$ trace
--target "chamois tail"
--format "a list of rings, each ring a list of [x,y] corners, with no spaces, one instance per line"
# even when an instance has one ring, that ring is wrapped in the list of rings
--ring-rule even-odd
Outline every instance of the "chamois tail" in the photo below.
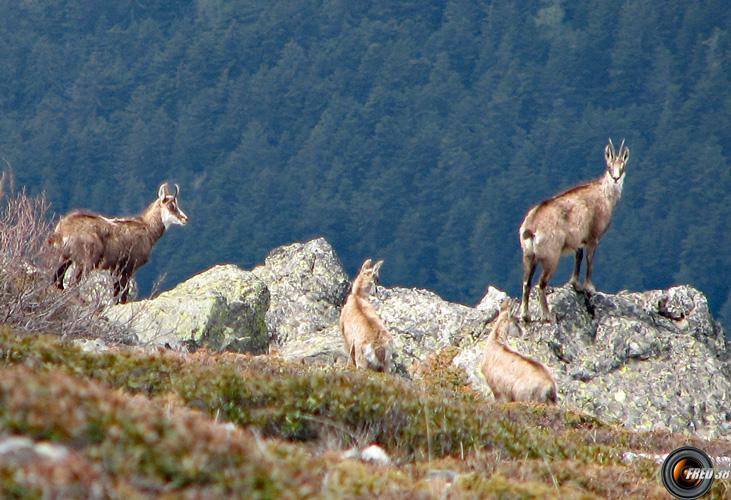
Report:
[[[524,255],[529,256],[533,256],[535,252],[535,233],[528,229],[524,229],[521,234],[521,242],[524,254]]]

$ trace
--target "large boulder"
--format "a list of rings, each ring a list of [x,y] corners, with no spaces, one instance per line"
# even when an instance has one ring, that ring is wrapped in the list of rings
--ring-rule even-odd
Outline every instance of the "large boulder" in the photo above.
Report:
[[[289,343],[308,340],[331,328],[338,320],[340,310],[349,287],[349,280],[337,255],[329,243],[323,237],[303,243],[296,243],[275,249],[266,258],[264,264],[255,268],[252,273],[268,286],[271,297],[271,303],[266,315],[266,323],[271,341],[284,351]]]
[[[264,282],[251,272],[243,270],[233,265],[219,265],[193,277],[172,289],[152,299],[111,306],[105,310],[106,317],[112,322],[127,328],[137,337],[137,343],[144,344],[197,347],[204,346],[211,349],[258,353],[265,352],[269,346],[265,317],[270,301],[269,292]]]
[[[378,292],[370,298],[374,307],[393,337],[393,362],[395,372],[406,377],[412,374],[416,365],[423,361],[432,353],[460,343],[465,330],[473,323],[485,323],[490,317],[483,311],[445,301],[432,292],[420,289],[394,288],[379,288]],[[347,364],[348,359],[338,325],[339,314],[331,323],[308,335],[303,335],[279,344],[275,350],[285,359],[328,364]]]
[[[274,351],[286,359],[331,364],[348,362],[338,327],[340,311],[348,293],[350,281],[333,249],[326,240],[319,238],[305,243],[297,243],[278,248],[271,252],[263,264],[252,271],[267,284],[271,294],[271,304],[266,316],[266,321]],[[394,363],[398,372],[407,374],[415,362],[424,360],[429,353],[456,343],[465,325],[492,312],[493,306],[489,304],[482,310],[448,302],[428,290],[380,287],[370,300],[394,337]]]
[[[561,404],[582,410],[606,420],[620,422],[635,430],[667,429],[675,432],[692,431],[711,437],[729,434],[731,415],[731,373],[729,369],[729,355],[723,330],[712,318],[704,295],[691,287],[683,286],[639,293],[622,292],[615,295],[597,293],[589,298],[567,286],[550,290],[549,304],[557,319],[556,323],[531,322],[523,326],[523,337],[506,339],[508,343],[519,352],[545,363],[557,379]],[[479,371],[479,362],[490,325],[481,328],[476,324],[472,342],[466,342],[462,351],[454,360],[454,364],[465,369],[474,387],[492,396]],[[538,318],[536,295],[531,297],[532,317]]]
[[[394,338],[394,364],[401,373],[411,372],[415,364],[425,360],[429,354],[460,343],[466,326],[484,319],[492,313],[446,301],[431,291],[413,288],[391,288],[379,287],[377,293],[370,299],[379,315]]]

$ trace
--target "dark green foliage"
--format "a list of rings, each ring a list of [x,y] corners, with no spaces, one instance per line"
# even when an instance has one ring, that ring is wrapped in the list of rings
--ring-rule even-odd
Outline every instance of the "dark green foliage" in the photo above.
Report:
[[[139,211],[152,199],[160,182],[169,179],[183,186],[182,203],[191,218],[190,226],[167,235],[139,275],[145,291],[154,278],[166,272],[165,287],[223,260],[251,267],[277,245],[322,234],[333,243],[351,273],[368,254],[391,261],[386,282],[432,288],[449,299],[474,304],[489,283],[517,294],[520,284],[520,260],[516,229],[527,208],[544,198],[603,172],[602,148],[608,136],[626,139],[632,151],[624,197],[597,257],[596,280],[601,290],[652,288],[690,281],[708,294],[712,309],[730,321],[729,261],[731,207],[725,199],[731,188],[730,8],[719,0],[665,2],[660,10],[648,3],[607,1],[518,3],[510,1],[386,2],[208,2],[119,2],[101,7],[94,2],[5,3],[0,10],[0,157],[14,166],[20,184],[46,190],[56,212],[82,207],[114,215]]]

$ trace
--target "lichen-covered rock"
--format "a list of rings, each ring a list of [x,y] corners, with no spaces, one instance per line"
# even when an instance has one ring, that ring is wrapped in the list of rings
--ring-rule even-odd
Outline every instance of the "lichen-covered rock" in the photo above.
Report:
[[[335,365],[346,366],[348,359],[344,346],[343,339],[339,331],[338,324],[334,323],[328,327],[309,337],[305,336],[286,342],[278,346],[273,351],[284,359],[301,361],[306,364],[314,363],[328,365]]]
[[[487,313],[462,305],[446,301],[431,291],[420,289],[378,287],[377,293],[372,296],[371,300],[377,312],[394,338],[394,364],[400,370],[410,372],[414,363],[424,361],[429,354],[460,342],[466,325],[485,318]]]
[[[265,317],[270,339],[279,346],[283,346],[289,342],[308,339],[331,327],[339,319],[339,312],[349,286],[349,280],[336,253],[325,239],[319,238],[303,243],[296,243],[275,249],[267,257],[264,264],[254,269],[253,273],[266,284],[271,295],[271,304]]]
[[[108,307],[105,314],[111,321],[128,326],[142,344],[169,344],[175,347],[182,345],[205,346],[211,349],[259,353],[267,350],[268,340],[265,316],[270,300],[269,292],[265,284],[250,271],[245,271],[233,265],[219,265],[195,276],[155,298]]]
[[[330,364],[348,362],[338,327],[340,311],[351,284],[333,248],[322,238],[305,243],[297,243],[276,249],[266,259],[265,264],[252,271],[267,284],[271,294],[271,305],[266,317],[270,337],[276,345],[276,352],[285,359],[322,362]],[[458,343],[466,324],[489,317],[497,306],[481,310],[448,302],[428,290],[380,287],[370,300],[394,337],[394,364],[398,373],[407,374],[415,362],[423,361],[429,353]],[[500,300],[500,292],[495,290],[490,300]]]
[[[589,298],[566,287],[552,289],[548,302],[557,319],[556,323],[533,322],[523,326],[523,337],[506,339],[517,351],[545,363],[557,379],[561,403],[588,412],[604,420],[621,422],[635,430],[667,429],[675,432],[694,431],[705,436],[728,435],[731,404],[731,375],[728,362],[729,356],[723,330],[712,318],[704,295],[691,287],[682,286],[669,289],[635,293],[622,292],[615,295],[598,293]],[[473,386],[491,395],[477,367],[489,326],[473,334],[478,340],[466,344],[453,363],[465,369]],[[531,306],[537,303],[537,297],[532,297]],[[538,311],[532,311],[532,317],[536,318]]]
[[[492,317],[497,316],[501,305],[503,301],[509,298],[505,292],[490,285],[486,293],[475,308],[486,313],[486,315]]]

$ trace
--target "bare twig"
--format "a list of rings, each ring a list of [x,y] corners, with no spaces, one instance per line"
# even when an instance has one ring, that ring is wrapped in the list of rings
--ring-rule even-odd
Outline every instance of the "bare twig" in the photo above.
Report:
[[[79,293],[78,285],[73,285],[63,292],[52,286],[55,261],[48,243],[51,226],[48,216],[49,204],[44,195],[32,197],[22,190],[16,193],[7,193],[0,208],[0,321],[27,332],[40,333],[55,333],[63,337],[94,337],[111,338],[114,333],[109,326],[99,319],[99,312],[103,305],[102,297],[83,300]]]

